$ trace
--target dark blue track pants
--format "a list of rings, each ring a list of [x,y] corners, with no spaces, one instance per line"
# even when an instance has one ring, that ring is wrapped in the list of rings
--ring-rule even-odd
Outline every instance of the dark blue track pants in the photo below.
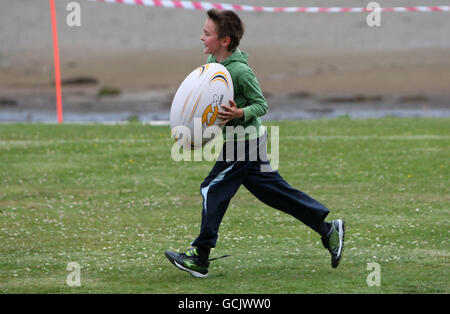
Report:
[[[216,246],[219,227],[231,200],[241,185],[245,186],[251,193],[264,203],[293,216],[314,230],[319,233],[329,210],[323,205],[306,194],[290,186],[281,176],[278,172],[271,169],[267,156],[267,132],[253,143],[245,140],[245,154],[238,150],[239,142],[225,142],[220,155],[214,166],[201,185],[200,191],[203,199],[202,219],[200,233],[192,243],[193,246],[206,246],[212,248]],[[232,157],[228,162],[225,156],[231,149],[233,152]],[[271,170],[267,172],[267,166]],[[255,146],[257,152],[255,156]]]

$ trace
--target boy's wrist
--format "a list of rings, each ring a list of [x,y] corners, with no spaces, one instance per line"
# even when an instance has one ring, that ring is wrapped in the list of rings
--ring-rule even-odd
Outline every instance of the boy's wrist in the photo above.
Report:
[[[244,117],[244,110],[239,108],[238,111],[239,109],[239,118],[243,120],[245,120]]]

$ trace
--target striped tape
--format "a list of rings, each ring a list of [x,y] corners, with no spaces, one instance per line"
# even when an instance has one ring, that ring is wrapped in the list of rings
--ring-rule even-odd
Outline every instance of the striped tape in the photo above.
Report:
[[[205,10],[213,9],[252,12],[271,12],[302,13],[351,13],[372,12],[372,9],[360,7],[275,7],[259,6],[241,5],[225,3],[217,3],[190,1],[168,0],[89,0],[94,2],[119,3],[133,5],[141,5],[154,7],[175,8],[189,10]],[[379,12],[450,12],[450,6],[416,6],[412,7],[400,7],[380,8]]]

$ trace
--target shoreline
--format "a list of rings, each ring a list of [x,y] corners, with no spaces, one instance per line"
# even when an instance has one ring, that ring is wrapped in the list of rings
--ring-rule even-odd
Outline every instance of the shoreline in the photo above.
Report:
[[[303,111],[276,111],[270,112],[260,119],[264,121],[297,120],[332,119],[340,118],[361,119],[373,119],[390,117],[399,118],[450,118],[450,108],[445,109],[418,109],[362,110],[354,111],[339,110],[331,112]],[[158,125],[169,125],[169,112],[132,114],[125,112],[120,112],[100,113],[96,112],[88,114],[84,114],[69,112],[64,113],[64,123],[72,123],[77,124],[92,123],[109,124],[135,122]],[[7,123],[20,123],[24,122],[29,123],[57,123],[56,110],[52,112],[48,111],[6,112],[0,114],[0,124]]]

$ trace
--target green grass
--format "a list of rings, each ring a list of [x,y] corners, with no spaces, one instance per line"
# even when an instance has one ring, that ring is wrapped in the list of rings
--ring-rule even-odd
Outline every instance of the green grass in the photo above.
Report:
[[[0,126],[0,293],[449,293],[450,119],[398,119],[394,118],[359,120],[343,119],[271,122],[266,125],[280,126],[279,173],[293,186],[307,193],[331,209],[328,219],[345,218],[348,229],[343,259],[338,269],[331,269],[329,253],[323,248],[318,235],[294,218],[260,203],[243,186],[233,199],[220,228],[218,244],[211,257],[230,253],[234,256],[212,262],[208,279],[196,279],[172,266],[164,256],[165,249],[184,250],[198,234],[201,208],[200,184],[211,168],[212,162],[174,162],[170,155],[172,144],[169,128],[132,123],[125,125],[76,125],[6,124]],[[77,262],[81,267],[81,287],[69,287],[66,283],[68,262]],[[366,269],[369,262],[379,263],[381,270],[381,286],[368,287],[366,280],[371,271]]]

